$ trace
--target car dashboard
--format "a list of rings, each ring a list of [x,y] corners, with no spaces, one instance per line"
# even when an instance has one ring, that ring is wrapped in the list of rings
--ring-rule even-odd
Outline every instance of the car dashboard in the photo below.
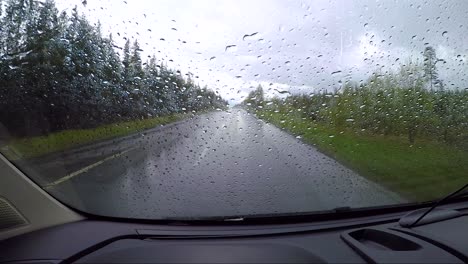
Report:
[[[404,227],[405,215],[411,215],[411,211],[344,219],[286,224],[246,224],[241,222],[226,222],[222,224],[189,224],[182,222],[160,224],[90,219],[57,226],[14,237],[0,242],[0,263],[19,263],[218,263],[468,263],[468,237],[466,233],[468,222],[466,203],[456,203],[443,206],[415,227]]]

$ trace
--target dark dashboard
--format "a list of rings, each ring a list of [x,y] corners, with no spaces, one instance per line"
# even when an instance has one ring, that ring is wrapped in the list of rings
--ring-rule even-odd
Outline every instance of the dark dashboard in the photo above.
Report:
[[[234,223],[229,223],[214,225],[188,225],[182,222],[164,225],[160,224],[88,220],[57,226],[8,239],[0,242],[0,263],[17,263],[468,263],[468,257],[468,207],[466,203],[455,203],[439,208],[418,226],[409,228],[401,224],[408,212],[403,212],[347,219],[287,224],[270,224],[266,225]]]

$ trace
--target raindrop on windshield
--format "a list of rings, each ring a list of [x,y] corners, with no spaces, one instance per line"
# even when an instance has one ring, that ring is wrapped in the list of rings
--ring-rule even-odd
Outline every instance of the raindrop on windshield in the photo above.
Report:
[[[243,40],[246,40],[244,39],[249,38],[257,35],[258,33],[259,32],[255,32],[250,34],[246,34],[243,36]]]
[[[229,45],[225,47],[225,51],[229,51],[233,50],[238,46],[234,45]]]
[[[335,71],[330,74],[333,75],[338,74],[342,72],[341,70],[337,70],[339,71]]]

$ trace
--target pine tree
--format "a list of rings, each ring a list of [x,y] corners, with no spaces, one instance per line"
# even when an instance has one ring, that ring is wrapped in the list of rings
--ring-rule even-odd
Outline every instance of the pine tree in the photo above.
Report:
[[[2,59],[5,51],[4,52],[5,42],[4,31],[2,30],[0,30],[0,59]],[[3,0],[0,0],[0,25],[2,25],[3,19],[2,20],[3,10]],[[0,68],[0,72],[1,74],[1,70]],[[1,64],[0,65],[1,68]],[[0,62],[1,63],[1,60]]]
[[[203,90],[190,79],[186,81],[178,71],[168,69],[166,65],[158,65],[155,57],[151,58],[143,70],[140,45],[136,39],[131,47],[129,39],[124,46],[122,60],[118,55],[111,35],[107,38],[103,37],[100,23],[93,27],[84,16],[79,14],[76,6],[72,9],[69,17],[65,12],[59,13],[53,0],[38,1],[28,0],[7,0],[3,10],[3,0],[0,0],[0,74],[0,119],[16,136],[29,135],[40,135],[64,129],[95,127],[102,124],[157,115],[171,114],[189,109],[196,111],[226,105],[225,101],[207,88]],[[14,118],[21,115],[21,120]]]
[[[133,78],[142,79],[144,76],[144,72],[143,72],[141,56],[140,54],[141,50],[139,44],[137,40],[135,40],[133,44],[130,59],[130,68],[132,72],[132,74],[131,74]]]
[[[4,33],[6,41],[5,44],[6,54],[11,56],[15,56],[20,52],[25,39],[28,35],[25,32],[25,27],[33,18],[32,11],[36,2],[35,1],[15,0],[8,0],[6,4],[5,14],[2,20],[2,30]]]
[[[437,62],[439,61],[436,55],[436,51],[435,50],[432,46],[427,46],[429,47],[426,47],[423,53],[424,61],[424,72],[427,82],[429,82],[430,89],[432,90],[434,85],[438,83],[438,74],[436,66]]]
[[[130,67],[131,62],[130,55],[130,42],[127,38],[127,40],[124,46],[123,53],[123,58],[122,62],[123,70],[123,78],[124,82],[125,82],[129,81],[131,69],[130,71],[131,65]]]

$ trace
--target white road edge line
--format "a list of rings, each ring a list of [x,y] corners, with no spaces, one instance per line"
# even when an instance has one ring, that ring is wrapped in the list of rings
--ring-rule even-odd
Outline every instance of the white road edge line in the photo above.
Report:
[[[72,178],[77,176],[90,170],[91,169],[96,167],[108,161],[121,156],[130,151],[135,149],[137,148],[131,148],[126,150],[119,153],[117,153],[99,161],[92,164],[72,173],[65,176],[51,183],[41,187],[44,188],[50,188],[71,179]]]

